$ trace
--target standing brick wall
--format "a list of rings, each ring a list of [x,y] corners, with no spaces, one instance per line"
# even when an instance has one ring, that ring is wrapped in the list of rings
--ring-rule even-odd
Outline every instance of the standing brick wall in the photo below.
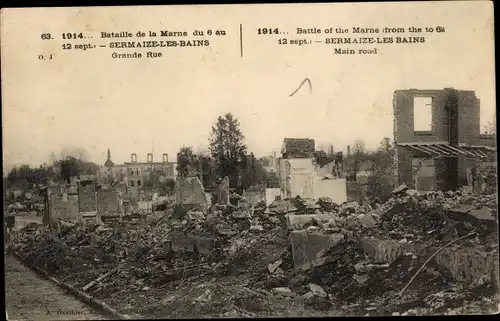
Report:
[[[401,90],[395,91],[393,98],[394,126],[394,140],[399,143],[408,142],[420,142],[449,141],[449,131],[448,112],[445,107],[450,90],[447,89],[443,90]],[[458,143],[478,144],[480,131],[480,101],[475,95],[475,91],[469,91],[457,90],[458,104],[458,114],[454,117],[458,122]],[[413,120],[414,115],[413,104],[413,97],[420,97],[433,97],[432,124],[432,134],[428,135],[415,135]]]
[[[396,146],[397,160],[397,177],[398,185],[405,184],[408,188],[413,189],[415,188],[413,177],[414,169],[413,171],[411,157],[423,156],[417,154],[412,150],[406,147]]]
[[[456,90],[456,102],[448,101],[451,89],[443,90],[399,90],[394,93],[393,100],[394,122],[394,139],[396,143],[415,142],[423,142],[450,141],[450,125],[451,127],[451,142],[456,143],[480,144],[480,102],[473,91]],[[433,96],[432,125],[432,133],[427,135],[414,134],[413,119],[414,115],[413,104],[413,97]],[[446,189],[452,186],[465,184],[467,175],[466,169],[471,166],[471,162],[463,157],[458,157],[458,166],[451,162],[449,170],[443,166],[436,166],[436,172],[439,186]],[[397,166],[397,184],[405,184],[410,188],[415,188],[410,158],[422,156],[412,150],[402,147],[397,147],[395,159]],[[452,114],[451,124],[449,120],[449,113],[446,107],[451,104],[458,104],[458,111]],[[450,176],[450,170],[455,172],[459,181],[443,183],[445,176]]]
[[[448,114],[444,107],[444,100],[445,96],[443,91],[439,90],[428,90],[424,91],[420,90],[399,90],[394,93],[394,116],[398,119],[395,122],[395,141],[399,143],[408,142],[433,142],[437,141],[448,140],[448,130],[447,122]],[[433,97],[432,120],[432,134],[426,135],[415,135],[414,130],[414,120],[413,97]]]
[[[458,140],[460,143],[475,144],[479,144],[480,140],[480,101],[475,95],[474,91],[458,91],[458,103],[459,107],[458,116]]]

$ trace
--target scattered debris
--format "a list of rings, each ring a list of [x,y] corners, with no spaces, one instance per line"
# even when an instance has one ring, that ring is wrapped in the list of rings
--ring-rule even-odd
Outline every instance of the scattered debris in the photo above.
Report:
[[[15,252],[26,261],[45,270],[51,275],[65,280],[98,298],[105,298],[120,311],[144,305],[156,312],[144,312],[147,317],[167,310],[172,317],[223,316],[286,316],[289,311],[298,309],[309,312],[329,310],[333,301],[342,303],[342,314],[375,315],[409,315],[425,313],[444,313],[460,302],[476,302],[471,295],[472,285],[461,285],[439,264],[461,248],[480,248],[498,254],[498,236],[490,221],[497,221],[496,195],[477,195],[459,191],[448,193],[436,192],[420,193],[401,186],[394,190],[393,197],[376,208],[354,202],[335,204],[330,198],[320,198],[317,202],[299,198],[275,201],[266,208],[265,204],[257,204],[252,211],[233,205],[214,205],[211,212],[190,206],[169,208],[151,224],[140,214],[131,215],[103,224],[57,221],[57,230],[31,223],[21,230],[12,232],[6,251]],[[309,268],[297,269],[296,263],[298,254],[293,251],[300,252]],[[486,277],[480,286],[489,286],[494,282]],[[369,246],[360,241],[367,239],[377,241]]]

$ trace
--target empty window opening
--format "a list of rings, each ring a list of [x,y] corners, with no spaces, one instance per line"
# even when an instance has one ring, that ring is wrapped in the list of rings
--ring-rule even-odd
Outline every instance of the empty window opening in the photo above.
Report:
[[[139,179],[137,182],[137,186],[141,186],[141,182]]]
[[[419,132],[428,132],[432,131],[432,97],[414,97],[414,105],[413,103],[414,111],[414,131]]]
[[[434,159],[416,157],[411,159],[414,188],[420,191],[431,191],[435,190],[436,180],[436,175]]]
[[[130,186],[133,187],[134,187],[134,181],[131,180],[130,182]]]
[[[137,155],[136,154],[132,154],[131,157],[132,162],[137,162]]]

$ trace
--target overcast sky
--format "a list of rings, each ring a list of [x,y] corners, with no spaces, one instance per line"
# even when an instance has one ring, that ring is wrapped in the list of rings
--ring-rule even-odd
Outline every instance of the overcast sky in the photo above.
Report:
[[[279,151],[284,137],[306,137],[315,139],[317,145],[332,143],[336,150],[343,150],[357,139],[365,140],[367,148],[376,148],[383,137],[392,137],[392,94],[397,89],[441,89],[445,87],[474,90],[481,101],[481,125],[494,118],[495,102],[492,5],[487,2],[470,3],[427,3],[429,4],[357,4],[325,6],[249,7],[155,8],[103,8],[99,11],[91,9],[53,9],[13,12],[3,17],[2,38],[3,151],[5,165],[24,163],[36,165],[47,161],[51,151],[58,155],[64,146],[80,146],[86,149],[93,161],[101,165],[106,159],[106,150],[110,147],[113,162],[120,163],[130,160],[130,153],[137,153],[140,161],[154,148],[156,161],[166,152],[172,161],[181,144],[190,145],[197,149],[207,148],[211,127],[219,115],[230,111],[240,120],[248,150],[259,156]],[[113,49],[99,48],[84,52],[59,50],[63,40],[40,41],[41,29],[56,35],[63,31],[82,30],[94,36],[96,44],[108,42],[99,38],[101,31],[180,30],[207,29],[207,26],[228,30],[227,37],[211,38],[212,46],[208,48],[171,48],[163,50],[164,57],[157,59],[119,60],[110,58]],[[290,32],[289,39],[302,38],[293,34],[296,26],[325,28],[329,26],[350,27],[354,25],[379,27],[390,26],[444,26],[447,32],[440,34],[426,34],[426,44],[380,45],[378,56],[335,56],[332,52],[335,46],[322,44],[305,46],[277,45],[277,36],[257,36],[257,27],[275,26]],[[54,61],[42,62],[36,58],[40,52],[55,52]],[[238,37],[240,21],[243,25],[244,57],[240,57]],[[307,76],[312,81],[312,93],[306,85],[293,96],[289,96]]]

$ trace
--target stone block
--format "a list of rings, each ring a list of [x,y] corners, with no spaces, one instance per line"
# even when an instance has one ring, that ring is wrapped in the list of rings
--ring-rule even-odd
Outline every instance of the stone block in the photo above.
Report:
[[[309,233],[305,231],[292,231],[289,237],[292,247],[292,252],[295,270],[305,270],[315,266],[319,266],[325,263],[327,258],[323,257],[324,254],[333,247],[340,246],[344,239],[344,234],[334,234],[326,235],[319,233]]]
[[[497,221],[493,214],[493,212],[490,208],[486,207],[482,207],[481,209],[473,209],[469,206],[460,206],[447,211],[447,214],[450,219],[457,221],[463,221],[468,222],[477,227],[485,226],[489,230],[494,232],[497,228]]]
[[[368,256],[372,259],[374,263],[389,263],[393,261],[398,257],[408,252],[416,253],[419,249],[419,245],[412,243],[400,243],[396,240],[380,240],[373,238],[361,238],[358,245],[365,253]]]
[[[367,215],[363,215],[360,219],[360,221],[363,227],[366,228],[371,228],[376,226],[377,225],[377,221],[369,214]]]
[[[466,284],[470,286],[477,286],[490,284],[498,286],[498,263],[499,259],[498,252],[492,251],[487,251],[483,248],[479,246],[471,247],[463,247],[459,248],[455,247],[445,249],[434,258],[439,268],[450,273],[455,280]]]
[[[287,214],[286,217],[287,228],[290,229],[299,229],[303,227],[305,225],[313,222],[316,215],[314,214],[301,215]]]
[[[445,249],[434,257],[433,261],[436,262],[440,270],[449,274],[455,280],[471,286],[490,285],[500,288],[499,267],[499,260],[498,251],[488,251],[484,248],[480,246],[468,247],[459,247],[456,246]],[[365,254],[371,258],[373,263],[390,263],[399,256],[409,252],[414,253],[419,253],[419,259],[423,262],[440,248],[435,247],[431,248],[422,248],[422,245],[413,243],[400,243],[396,240],[380,240],[373,238],[362,238],[358,244]]]

